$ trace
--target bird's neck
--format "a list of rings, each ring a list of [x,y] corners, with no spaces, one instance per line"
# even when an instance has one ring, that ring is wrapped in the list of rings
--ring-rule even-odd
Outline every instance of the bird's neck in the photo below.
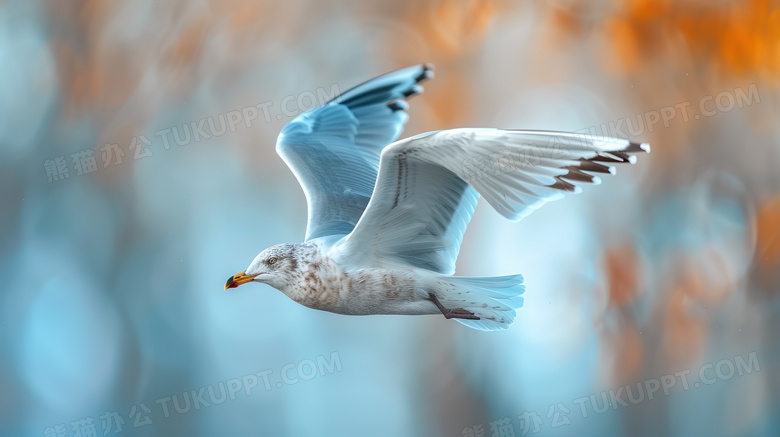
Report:
[[[281,291],[300,304],[317,309],[327,309],[337,304],[338,300],[341,282],[347,279],[347,275],[335,261],[327,256],[326,252],[318,244],[312,242],[299,245],[293,253],[295,261],[290,283],[288,287]]]

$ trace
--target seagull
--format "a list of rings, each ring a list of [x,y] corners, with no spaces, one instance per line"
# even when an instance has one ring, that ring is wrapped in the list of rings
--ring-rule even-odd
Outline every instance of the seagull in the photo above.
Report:
[[[362,83],[322,105],[305,112],[288,123],[279,133],[276,149],[301,184],[307,200],[308,218],[305,239],[303,243],[277,244],[260,252],[245,270],[228,278],[225,290],[252,282],[268,284],[305,307],[347,315],[397,314],[402,315],[440,314],[471,328],[488,331],[509,328],[523,302],[523,276],[473,277],[453,276],[462,238],[481,196],[506,219],[518,221],[546,203],[580,191],[583,184],[600,184],[599,174],[615,174],[614,163],[635,163],[637,153],[650,151],[649,145],[621,139],[562,132],[481,128],[463,128],[428,132],[397,141],[408,118],[408,98],[423,92],[420,83],[433,77],[433,65],[423,64],[392,72]]]

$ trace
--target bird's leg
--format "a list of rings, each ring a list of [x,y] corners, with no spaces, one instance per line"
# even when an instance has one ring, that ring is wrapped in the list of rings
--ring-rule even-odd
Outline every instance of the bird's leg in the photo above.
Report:
[[[429,293],[429,300],[431,300],[445,317],[447,319],[456,318],[476,320],[481,318],[477,316],[472,312],[462,308],[448,309],[442,305],[438,299],[433,293]]]

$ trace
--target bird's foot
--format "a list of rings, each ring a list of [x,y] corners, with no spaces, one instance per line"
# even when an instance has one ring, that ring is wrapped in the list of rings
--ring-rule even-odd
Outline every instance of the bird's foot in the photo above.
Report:
[[[480,318],[470,311],[462,308],[457,308],[453,309],[446,310],[448,311],[444,313],[445,318],[449,319],[454,318],[466,319],[475,320],[479,320]]]
[[[474,312],[461,308],[449,309],[443,306],[435,295],[429,292],[429,300],[431,300],[445,317],[447,319],[457,318],[464,319],[476,320],[480,320],[480,317],[476,316]]]

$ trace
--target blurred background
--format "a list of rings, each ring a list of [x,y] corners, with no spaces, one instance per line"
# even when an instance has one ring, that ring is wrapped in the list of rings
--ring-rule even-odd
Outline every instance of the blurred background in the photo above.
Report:
[[[38,1],[0,0],[0,372],[0,434],[9,436],[326,435],[514,436],[529,435],[673,435],[774,436],[780,433],[780,138],[780,1],[744,0],[359,1]],[[436,64],[436,76],[412,102],[405,136],[436,129],[474,126],[567,130],[651,142],[653,152],[584,193],[550,204],[519,223],[509,223],[482,202],[465,237],[458,264],[458,275],[525,274],[526,302],[509,331],[476,332],[441,317],[347,317],[306,309],[263,284],[223,292],[225,278],[245,268],[260,250],[272,244],[303,240],[307,207],[299,185],[274,150],[277,131],[296,115],[373,76],[424,61]]]

